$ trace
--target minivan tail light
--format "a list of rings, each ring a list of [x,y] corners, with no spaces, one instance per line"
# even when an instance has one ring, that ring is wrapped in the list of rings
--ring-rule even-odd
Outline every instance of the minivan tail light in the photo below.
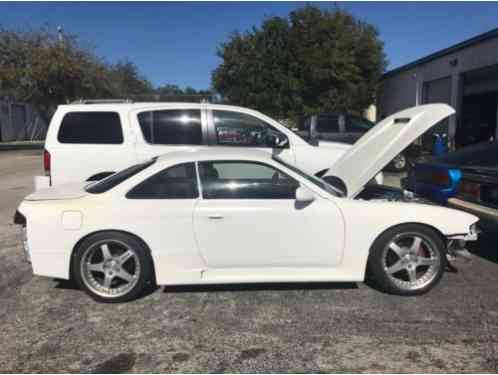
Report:
[[[50,175],[51,165],[51,156],[49,152],[45,149],[43,155],[43,166],[44,164],[45,175],[49,176]]]

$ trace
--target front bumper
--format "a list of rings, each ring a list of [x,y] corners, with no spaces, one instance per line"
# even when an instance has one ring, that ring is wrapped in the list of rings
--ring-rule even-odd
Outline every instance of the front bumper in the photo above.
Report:
[[[468,212],[477,216],[481,219],[479,224],[482,228],[482,225],[488,226],[491,225],[498,228],[498,210],[493,208],[478,204],[466,201],[456,198],[450,198],[448,201],[448,206],[453,208]]]

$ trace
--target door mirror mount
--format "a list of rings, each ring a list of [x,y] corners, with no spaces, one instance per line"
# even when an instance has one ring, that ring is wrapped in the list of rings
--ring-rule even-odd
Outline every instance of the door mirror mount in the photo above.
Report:
[[[276,149],[280,149],[289,148],[289,142],[287,137],[283,135],[279,136],[275,135],[271,135],[269,139],[269,146]]]
[[[313,192],[309,189],[308,188],[303,186],[299,186],[296,190],[296,201],[302,203],[310,203],[315,200],[315,196]]]

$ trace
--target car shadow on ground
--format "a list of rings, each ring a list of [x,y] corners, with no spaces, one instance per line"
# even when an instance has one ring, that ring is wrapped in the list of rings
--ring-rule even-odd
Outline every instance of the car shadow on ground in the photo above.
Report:
[[[263,291],[285,291],[318,290],[358,289],[357,283],[349,282],[339,282],[335,283],[327,282],[312,282],[308,283],[304,282],[302,283],[261,283],[239,284],[224,284],[200,285],[164,286],[163,293],[183,293],[206,292],[240,292]]]
[[[55,283],[56,281],[55,289],[72,290],[80,290],[83,292],[78,286],[75,281],[72,280],[54,279]],[[158,287],[160,286],[153,285],[149,285],[144,291],[138,298],[135,298],[138,300],[146,297],[150,295],[160,288]]]

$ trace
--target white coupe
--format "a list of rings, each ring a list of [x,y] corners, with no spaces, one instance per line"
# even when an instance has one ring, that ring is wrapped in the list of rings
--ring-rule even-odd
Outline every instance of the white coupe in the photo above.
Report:
[[[439,104],[408,109],[385,119],[366,134],[334,164],[322,179],[309,175],[280,158],[277,152],[273,155],[260,151],[241,151],[228,148],[172,153],[130,167],[98,182],[74,185],[63,185],[37,191],[24,199],[15,215],[15,223],[22,225],[25,235],[24,248],[36,275],[74,280],[96,300],[109,302],[122,302],[138,297],[149,282],[164,285],[271,282],[364,281],[366,273],[381,288],[387,292],[404,295],[420,294],[429,290],[440,280],[445,268],[448,239],[475,240],[477,217],[463,212],[432,205],[358,198],[365,186],[390,160],[427,129],[454,112],[450,106]]]

